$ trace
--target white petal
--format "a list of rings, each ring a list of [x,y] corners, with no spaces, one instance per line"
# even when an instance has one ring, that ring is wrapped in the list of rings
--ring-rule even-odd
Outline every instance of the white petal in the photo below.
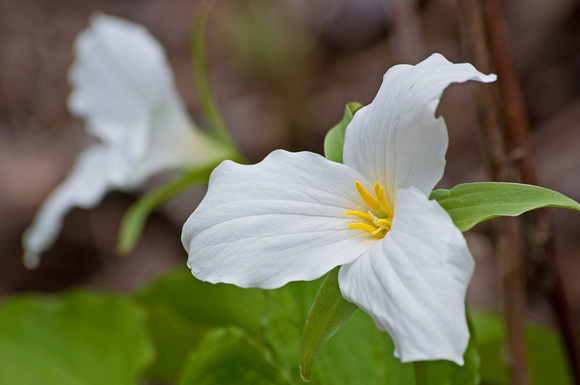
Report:
[[[389,333],[395,344],[395,355],[404,362],[441,359],[450,360],[462,365],[463,357],[469,338],[464,305],[465,293],[474,268],[474,262],[462,234],[453,224],[448,214],[434,201],[430,201],[417,189],[412,188],[397,192],[397,208],[390,232],[367,252],[353,263],[341,267],[339,274],[339,283],[343,296],[363,309],[374,319],[378,328]]]
[[[78,116],[87,120],[89,130],[105,142],[125,145],[128,156],[138,156],[142,151],[148,139],[147,127],[150,111],[162,101],[177,99],[173,77],[162,48],[143,26],[119,18],[97,13],[91,19],[91,26],[78,37],[75,43],[75,61],[69,72],[69,78],[74,90],[69,98],[69,109]]]
[[[230,156],[230,150],[194,127],[175,89],[173,76],[161,46],[143,27],[119,18],[98,14],[92,18],[90,28],[80,34],[75,44],[76,59],[70,71],[70,80],[74,88],[69,99],[69,107],[72,112],[85,120],[89,131],[96,135],[103,143],[90,148],[80,155],[75,166],[68,179],[48,198],[24,236],[25,262],[30,266],[37,264],[41,253],[50,247],[61,228],[63,217],[73,207],[91,208],[97,205],[108,190],[116,189],[125,190],[135,187],[154,174],[168,169],[201,167],[212,164]]]
[[[175,88],[173,75],[162,47],[144,27],[120,18],[97,13],[91,20],[90,28],[80,34],[75,44],[76,59],[69,73],[73,91],[69,98],[69,107],[72,112],[86,121],[89,131],[96,135],[108,146],[114,147],[132,171],[127,177],[127,184],[138,184],[152,174],[166,169],[217,162],[228,155],[221,146],[213,141],[204,133],[195,129]]]
[[[74,167],[67,179],[49,196],[37,213],[32,223],[23,236],[24,262],[27,267],[32,268],[38,266],[40,254],[47,250],[54,242],[61,229],[64,216],[72,207],[91,208],[97,205],[108,190],[123,182],[123,177],[126,172],[115,153],[102,146],[93,146],[80,154]]]
[[[383,82],[373,102],[357,112],[346,130],[343,159],[345,164],[365,175],[370,182],[378,182],[383,186],[389,200],[394,202],[394,192],[399,189],[414,186],[428,195],[443,174],[448,139],[445,123],[441,117],[436,119],[434,114],[444,89],[451,83],[473,80],[488,82],[495,80],[495,75],[482,75],[471,64],[452,64],[439,54],[435,54],[415,66],[407,65],[397,65],[388,70],[384,77]]]
[[[152,175],[165,170],[174,169],[188,169],[197,168],[209,165],[214,165],[224,159],[230,158],[235,155],[232,149],[201,131],[194,128],[182,109],[176,108],[175,103],[163,103],[156,108],[151,115],[149,131],[149,141],[146,149],[141,158],[134,160],[131,165],[132,169],[131,174],[127,176],[127,182],[131,184],[140,184]]]
[[[368,182],[353,170],[341,164],[329,161],[319,155],[307,152],[293,153],[277,150],[256,165],[244,166],[226,160],[212,173],[206,197],[185,224],[181,240],[189,254],[188,265],[196,277],[206,281],[231,283],[243,287],[277,288],[291,281],[316,279],[336,266],[353,261],[373,244],[363,232],[346,228],[348,224],[357,221],[344,216],[345,211],[357,208],[362,202],[356,191],[354,183],[356,179],[368,186]]]

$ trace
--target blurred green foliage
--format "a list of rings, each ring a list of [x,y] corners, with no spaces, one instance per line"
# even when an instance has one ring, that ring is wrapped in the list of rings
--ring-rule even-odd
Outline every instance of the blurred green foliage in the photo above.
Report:
[[[308,313],[322,281],[290,283],[282,288],[265,292],[255,289],[243,289],[223,284],[213,285],[196,280],[185,267],[163,275],[135,295],[134,299],[98,291],[76,290],[55,295],[19,295],[6,300],[0,305],[0,383],[4,385],[137,384],[143,377],[153,381],[175,381],[179,384],[302,384],[298,368],[303,329]],[[313,365],[312,384],[412,384],[414,380],[413,364],[403,364],[393,356],[394,345],[388,334],[378,330],[368,315],[359,310],[323,347]],[[460,385],[473,384],[499,385],[510,384],[505,354],[505,325],[501,315],[487,312],[473,312],[472,340],[465,355],[466,366],[461,367],[449,361],[434,361],[425,363],[430,384]],[[532,385],[572,384],[561,340],[557,333],[538,325],[529,325],[526,335]]]
[[[278,366],[272,362],[269,350],[251,340],[242,330],[235,328],[220,328],[209,332],[199,345],[191,354],[188,359],[184,370],[177,383],[179,385],[245,385],[249,384],[260,385],[276,384],[281,385],[291,385],[290,381]]]
[[[0,308],[0,383],[4,385],[117,385],[137,384],[142,376],[143,371],[152,360],[154,355],[153,344],[146,330],[146,313],[131,300],[118,295],[85,290],[75,290],[57,296],[28,294],[13,297],[4,301]]]
[[[181,268],[164,275],[136,294],[136,300],[148,310],[152,336],[158,353],[157,358],[148,371],[148,377],[158,380],[168,380],[177,377],[190,351],[195,347],[208,331],[219,327],[236,326],[244,330],[250,337],[257,338],[260,334],[260,319],[265,310],[265,297],[260,289],[245,290],[232,285],[220,284],[215,285],[197,280],[188,269]]]
[[[530,380],[532,385],[548,385],[552,384],[567,385],[573,383],[562,340],[558,333],[540,325],[531,323],[527,327],[526,334],[528,366],[530,371]],[[510,385],[506,340],[506,328],[504,319],[500,314],[489,312],[474,312],[473,323],[476,331],[477,347],[481,357],[481,379],[483,385]]]

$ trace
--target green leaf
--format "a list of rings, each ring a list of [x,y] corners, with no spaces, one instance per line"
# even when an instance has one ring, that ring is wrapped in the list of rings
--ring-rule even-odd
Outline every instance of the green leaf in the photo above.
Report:
[[[530,384],[535,385],[549,385],[553,384],[564,385],[574,384],[564,351],[563,343],[559,334],[554,331],[536,324],[528,323],[526,330],[526,334],[528,365],[530,372]],[[481,378],[483,384],[504,385],[510,384],[509,371],[506,359],[506,339],[505,322],[501,315],[490,312],[479,311],[473,313],[473,322],[477,337],[477,345],[481,358]]]
[[[334,334],[340,330],[356,311],[359,307],[343,299],[338,283],[338,274],[339,268],[337,267],[328,274],[319,290],[312,306],[307,319],[302,338],[302,345],[300,355],[300,375],[306,381],[310,380],[312,365],[313,361],[324,345]]]
[[[120,229],[117,249],[118,253],[122,255],[131,252],[134,248],[142,233],[147,219],[151,212],[160,205],[185,189],[208,180],[212,170],[218,165],[216,164],[210,164],[212,165],[197,169],[189,172],[183,176],[167,184],[147,193],[138,200],[128,209],[123,218]]]
[[[354,314],[332,338],[327,331],[329,338],[317,357],[311,375],[311,384],[320,384],[346,385],[355,384],[375,385],[383,384],[414,384],[414,372],[412,363],[403,364],[393,355],[394,345],[388,334],[377,329],[373,321],[366,313],[359,311]],[[274,361],[286,371],[294,383],[301,383],[298,364],[300,355],[300,336],[310,308],[322,281],[318,280],[313,282],[293,282],[279,289],[268,292],[268,310],[264,322],[264,338],[274,352]],[[464,385],[474,383],[464,380],[475,377],[477,362],[473,360],[474,347],[471,343],[465,356],[466,365],[462,367],[447,361],[430,362],[426,364],[428,375],[436,377],[433,381],[428,377],[429,385]],[[332,323],[328,324],[335,326],[340,322]]]
[[[308,282],[292,282],[279,289],[266,291],[267,309],[262,321],[263,327],[263,338],[273,351],[275,360],[289,375],[293,382],[302,383],[299,373],[299,358],[302,332],[310,307],[322,280]]]
[[[207,283],[197,280],[188,268],[180,268],[163,276],[138,293],[135,298],[148,310],[151,330],[158,354],[156,360],[147,373],[148,378],[164,381],[176,378],[188,354],[199,342],[207,332],[217,327],[233,325],[243,329],[251,336],[260,337],[260,320],[265,310],[265,297],[260,289],[242,289],[232,285]]]
[[[328,132],[325,138],[324,145],[324,149],[326,158],[335,162],[342,163],[343,159],[342,154],[343,154],[344,138],[346,128],[352,119],[356,111],[362,107],[361,103],[354,102],[346,104],[344,116],[341,121]]]
[[[154,355],[152,344],[146,331],[144,311],[131,301],[108,294],[85,291],[76,291],[57,296],[25,295],[14,297],[4,301],[0,309],[0,374],[2,384],[35,385],[39,384],[54,385],[118,385],[137,384],[143,371]]]
[[[219,329],[209,332],[193,353],[189,356],[182,375],[178,381],[177,385],[245,385],[249,384],[258,385],[290,385],[291,383],[280,368],[273,363],[267,350],[250,339],[242,330],[235,328]]]
[[[462,231],[467,231],[478,223],[499,216],[516,216],[528,211],[544,207],[555,207],[566,208],[580,211],[580,204],[558,192],[537,186],[511,183],[499,183],[480,183],[460,184],[449,190],[436,190],[431,193],[430,199],[435,199],[448,212],[456,226]]]

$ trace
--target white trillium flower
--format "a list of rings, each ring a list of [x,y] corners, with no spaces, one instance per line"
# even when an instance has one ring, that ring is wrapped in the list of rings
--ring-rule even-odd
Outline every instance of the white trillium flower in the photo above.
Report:
[[[68,101],[69,111],[85,121],[87,130],[99,139],[100,143],[90,146],[81,153],[68,177],[48,198],[40,209],[23,238],[25,252],[24,261],[27,266],[34,267],[39,263],[39,256],[51,246],[61,229],[64,216],[73,207],[94,208],[109,190],[129,190],[141,184],[152,175],[165,170],[194,168],[208,165],[229,157],[225,146],[196,128],[175,88],[173,75],[162,47],[144,27],[126,20],[97,13],[91,20],[91,26],[79,35],[75,44],[75,61],[68,74],[73,89]]]
[[[360,307],[373,318],[378,328],[389,333],[395,343],[395,355],[405,362],[423,360],[447,359],[462,365],[469,338],[464,305],[465,293],[474,268],[474,262],[461,232],[453,223],[447,212],[436,202],[427,198],[443,174],[448,138],[443,117],[435,118],[435,111],[444,89],[451,83],[473,80],[488,82],[495,81],[495,75],[482,75],[471,64],[452,64],[438,53],[415,66],[399,65],[388,70],[373,102],[357,112],[346,130],[343,152],[343,164],[330,161],[319,155],[307,152],[291,153],[277,149],[257,165],[244,166],[225,160],[211,175],[207,195],[185,224],[181,240],[189,254],[188,265],[197,278],[214,283],[223,282],[245,287],[278,288],[291,281],[314,280],[339,265],[339,287],[344,298]]]

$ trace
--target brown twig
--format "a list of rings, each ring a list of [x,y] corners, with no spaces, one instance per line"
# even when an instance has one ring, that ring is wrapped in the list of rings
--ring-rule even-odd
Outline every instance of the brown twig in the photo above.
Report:
[[[396,61],[415,64],[424,58],[424,49],[421,37],[420,29],[420,25],[417,14],[417,7],[415,1],[403,0],[394,0],[391,4],[391,8],[393,15],[394,30],[393,35],[394,51],[398,57]]]
[[[498,257],[500,261],[500,272],[503,291],[504,306],[507,312],[506,323],[506,331],[507,345],[509,349],[508,364],[510,368],[511,383],[515,385],[524,385],[529,384],[529,378],[525,335],[526,325],[526,310],[525,273],[523,261],[522,246],[523,232],[520,218],[504,217],[497,227],[498,233]]]
[[[498,75],[500,92],[505,106],[506,127],[508,136],[515,150],[520,150],[526,155],[519,159],[518,166],[522,181],[529,184],[539,184],[535,157],[524,100],[515,73],[510,53],[506,30],[498,0],[482,0],[482,7],[491,53]],[[577,330],[574,324],[571,310],[563,284],[556,267],[556,250],[549,213],[545,209],[535,211],[524,217],[529,253],[528,261],[533,267],[542,292],[550,299],[550,303],[557,317],[571,363],[573,373],[576,384],[580,384],[580,349]]]
[[[522,228],[519,218],[509,218],[505,217],[495,223],[495,235],[500,271],[503,301],[506,317],[506,329],[510,371],[513,384],[524,385],[529,383],[526,353],[525,329],[526,315],[525,277],[522,260]],[[496,181],[513,181],[514,171],[508,155],[501,120],[501,113],[495,88],[488,85],[478,85],[475,92],[475,97],[481,122],[481,138],[489,176]],[[463,35],[470,61],[481,71],[487,73],[492,72],[493,67],[486,42],[485,29],[479,0],[459,0]]]
[[[503,102],[504,115],[506,124],[506,133],[513,147],[513,153],[517,155],[517,163],[522,179],[526,183],[537,185],[538,179],[534,147],[529,132],[529,123],[524,101],[514,69],[507,34],[498,0],[482,0],[481,2],[486,33],[488,39],[490,52],[498,79],[499,88]]]
[[[506,30],[498,0],[459,0],[465,20],[467,41],[471,42],[469,50],[475,62],[480,61],[484,69],[490,69],[490,56],[498,76],[499,91],[503,102],[508,146],[511,150],[507,159],[516,162],[518,173],[522,182],[532,184],[538,184],[539,180],[525,105],[516,77],[510,53]],[[533,268],[536,280],[543,294],[550,299],[550,303],[558,320],[570,359],[576,384],[580,384],[580,350],[577,331],[573,321],[574,319],[564,288],[556,267],[556,250],[551,228],[549,215],[546,210],[538,210],[524,217],[528,250],[525,254],[528,262]],[[490,171],[494,180],[517,180],[500,171],[505,160],[492,151],[499,141],[484,128],[484,144],[493,149],[486,151],[491,164]],[[485,106],[491,105],[490,96],[478,97],[479,102]],[[493,127],[492,123],[483,115],[484,126]],[[477,24],[481,25],[481,19],[485,25],[477,31]],[[489,43],[489,54],[485,45],[486,40]],[[512,367],[512,373],[518,370]]]
[[[488,173],[493,181],[508,181],[511,177],[506,173],[509,167],[505,140],[500,122],[500,111],[495,88],[489,85],[475,84],[475,90],[474,94],[481,123],[481,137]],[[479,0],[458,0],[461,17],[460,17],[462,33],[466,50],[470,61],[478,70],[484,73],[494,72],[486,42],[485,32]]]

